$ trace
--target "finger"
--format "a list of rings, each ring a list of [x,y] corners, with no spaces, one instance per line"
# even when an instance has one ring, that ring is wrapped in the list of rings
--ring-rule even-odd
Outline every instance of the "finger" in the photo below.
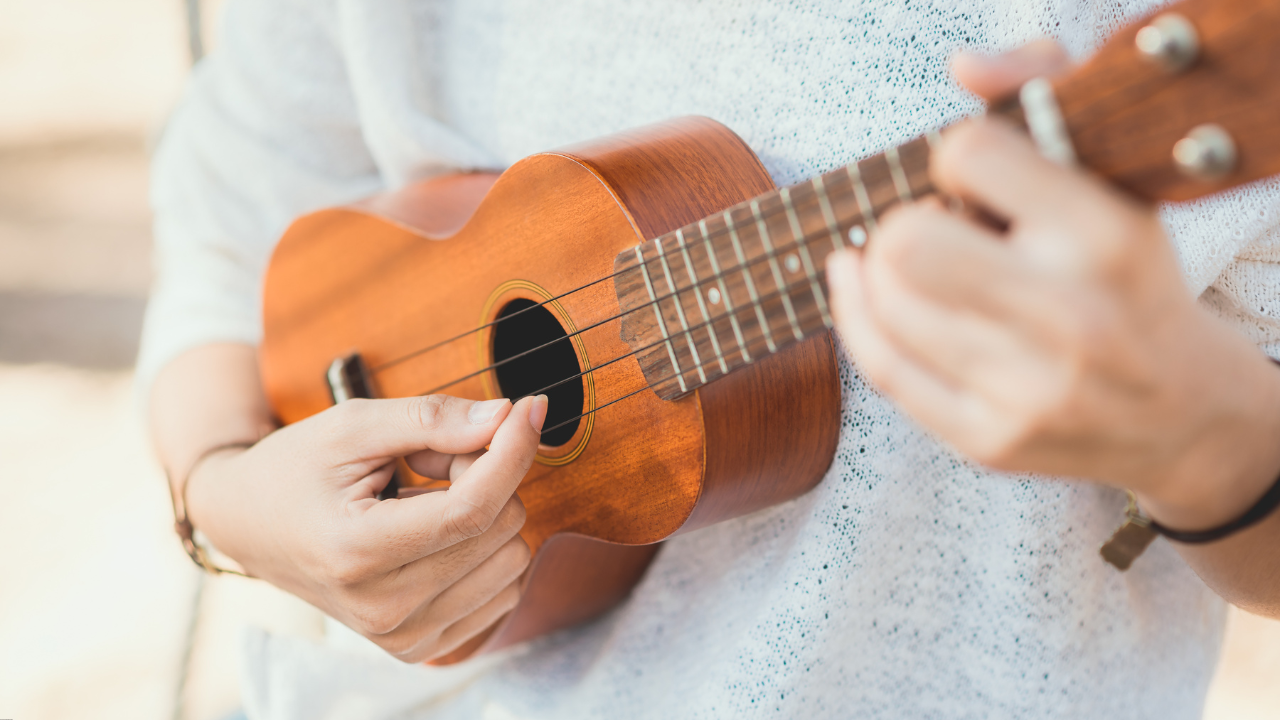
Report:
[[[1014,93],[1022,84],[1035,77],[1053,77],[1066,71],[1070,66],[1070,58],[1058,43],[1050,39],[1036,41],[999,55],[987,56],[974,53],[960,53],[952,59],[952,71],[958,82],[972,92],[989,101],[1001,99]]]
[[[930,174],[940,191],[979,204],[1001,217],[1009,219],[1014,226],[1075,227],[1099,214],[1098,208],[1116,205],[1116,195],[1074,168],[1064,168],[1043,157],[1036,149],[1027,135],[1014,128],[1009,122],[997,117],[982,117],[960,123],[946,133],[930,160]]]
[[[444,495],[447,503],[443,525],[446,536],[455,542],[483,530],[513,494],[533,463],[547,411],[548,399],[544,394],[522,400],[513,409],[508,419],[499,428],[487,450],[457,477]]]
[[[401,625],[391,632],[373,639],[400,658],[412,661],[440,655],[452,650],[456,643],[446,647],[440,641],[449,628],[482,610],[495,598],[513,586],[516,591],[503,612],[513,607],[518,597],[518,582],[531,560],[528,547],[518,536],[510,541],[473,570],[436,597],[418,608]],[[486,624],[476,628],[476,632],[485,629]]]
[[[909,287],[913,293],[945,308],[968,311],[1000,321],[1015,324],[1018,330],[1038,337],[1044,334],[1046,318],[1055,317],[1062,301],[1055,294],[1047,292],[1046,279],[1022,262],[1021,257],[992,231],[975,221],[949,212],[934,197],[908,205],[894,207],[882,220],[877,239],[867,250],[868,282],[874,284],[885,274]],[[893,302],[885,302],[886,309],[892,309]]]
[[[480,457],[484,454],[484,450],[480,452],[472,453],[453,456],[453,461],[450,466],[448,472],[448,479],[453,482],[466,473],[466,472],[475,462]]]
[[[413,557],[418,554],[415,547],[390,545],[374,553],[363,553],[364,560],[358,570],[346,573],[340,585],[336,587],[336,614],[346,616],[348,625],[367,635],[386,635],[403,625],[422,608],[511,543],[525,544],[518,534],[525,520],[525,511],[518,497],[513,497],[488,530],[478,536],[447,547],[428,556],[414,559],[403,565],[387,561],[394,557]]]
[[[407,604],[406,614],[415,607],[433,598],[474,570],[509,542],[524,542],[518,534],[526,519],[525,509],[518,496],[512,496],[487,530],[480,535],[450,546],[428,556],[417,558],[400,567],[395,573],[389,573],[377,589],[386,598],[404,598]]]
[[[404,457],[420,451],[429,449],[444,453],[473,452],[485,446],[511,409],[510,401],[501,399],[480,402],[441,395],[383,399],[354,399],[345,401],[316,416],[324,429],[319,435],[323,451],[334,465],[346,467],[362,476],[392,458]]]
[[[547,397],[541,395],[523,399],[512,408],[493,436],[489,451],[485,453],[445,491],[369,503],[362,506],[364,527],[360,541],[370,549],[389,547],[403,548],[411,557],[400,557],[397,565],[431,554],[485,532],[514,493],[533,461],[546,413]]]
[[[869,312],[862,262],[852,251],[842,251],[828,258],[828,275],[837,326],[859,369],[870,382],[896,401],[902,409],[923,425],[946,438],[952,438],[977,418],[979,409],[974,398],[923,367],[917,360],[900,350],[883,331]]]
[[[902,278],[895,267],[877,259],[884,256],[869,254],[865,261],[868,290],[866,302],[876,325],[899,351],[929,373],[941,379],[946,385],[990,398],[1004,394],[1011,383],[1010,367],[1017,368],[1026,355],[1026,348],[1017,328],[977,312],[961,303],[944,303],[936,301]],[[886,238],[891,232],[886,227],[876,241],[887,246]]]
[[[515,580],[481,608],[474,613],[463,618],[445,630],[440,636],[435,653],[423,661],[445,656],[454,651],[479,634],[497,623],[515,608],[521,598],[521,580]]]
[[[405,457],[405,461],[414,472],[425,477],[440,480],[450,479],[450,469],[456,455],[444,453],[433,450],[424,450]]]

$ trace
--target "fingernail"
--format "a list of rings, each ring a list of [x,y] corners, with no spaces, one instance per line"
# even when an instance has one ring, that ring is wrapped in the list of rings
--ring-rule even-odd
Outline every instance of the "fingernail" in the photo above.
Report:
[[[548,399],[546,395],[539,395],[534,398],[529,411],[529,420],[530,424],[535,431],[541,433],[546,417],[548,406]]]
[[[473,424],[480,425],[488,423],[495,417],[497,413],[507,405],[509,401],[504,398],[474,403],[468,413],[468,419]]]

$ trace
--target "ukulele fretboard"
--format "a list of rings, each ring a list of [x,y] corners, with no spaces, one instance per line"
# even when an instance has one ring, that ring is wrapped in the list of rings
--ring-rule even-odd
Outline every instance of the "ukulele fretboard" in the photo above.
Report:
[[[932,133],[884,153],[761,196],[622,252],[615,260],[615,287],[623,315],[622,337],[634,351],[649,385],[664,399],[677,398],[736,369],[832,327],[825,274],[826,258],[837,249],[862,246],[876,229],[876,219],[895,204],[933,193],[927,170],[930,150],[938,134]]]

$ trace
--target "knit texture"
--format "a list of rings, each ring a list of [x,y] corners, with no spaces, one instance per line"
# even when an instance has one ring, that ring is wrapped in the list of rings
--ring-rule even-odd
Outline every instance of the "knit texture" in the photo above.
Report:
[[[598,622],[537,641],[445,692],[430,668],[396,669],[396,710],[378,701],[367,663],[394,663],[254,636],[248,668],[285,668],[246,674],[252,718],[316,718],[318,698],[332,698],[328,707],[371,708],[366,717],[694,718],[709,717],[916,718],[1197,718],[1216,657],[1225,607],[1160,540],[1123,575],[1100,561],[1097,548],[1122,520],[1123,494],[1091,485],[992,473],[969,463],[913,425],[841,360],[842,424],[836,459],[822,484],[797,501],[670,540],[629,602]],[[141,387],[182,350],[216,340],[258,342],[261,274],[275,240],[293,216],[450,169],[501,168],[531,153],[679,115],[707,114],[739,132],[780,184],[793,183],[976,112],[981,104],[950,81],[946,61],[960,47],[994,52],[1049,34],[1083,58],[1111,31],[1154,6],[1137,0],[761,0],[754,2],[534,0],[231,0],[220,49],[201,64],[165,138],[155,166],[158,277],[140,360]],[[1269,351],[1280,349],[1278,185],[1269,180],[1210,200],[1163,209],[1190,288],[1211,308]]]

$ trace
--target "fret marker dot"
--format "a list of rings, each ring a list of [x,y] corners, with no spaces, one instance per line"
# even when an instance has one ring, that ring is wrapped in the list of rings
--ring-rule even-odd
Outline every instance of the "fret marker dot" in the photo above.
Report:
[[[801,263],[797,255],[793,253],[786,256],[784,261],[786,269],[790,272],[794,273],[799,271]]]
[[[721,297],[719,290],[715,288],[708,289],[707,295],[708,301],[713,305],[719,304]]]
[[[860,226],[855,226],[849,229],[848,235],[849,239],[854,246],[860,248],[866,244],[868,238],[865,230]]]

